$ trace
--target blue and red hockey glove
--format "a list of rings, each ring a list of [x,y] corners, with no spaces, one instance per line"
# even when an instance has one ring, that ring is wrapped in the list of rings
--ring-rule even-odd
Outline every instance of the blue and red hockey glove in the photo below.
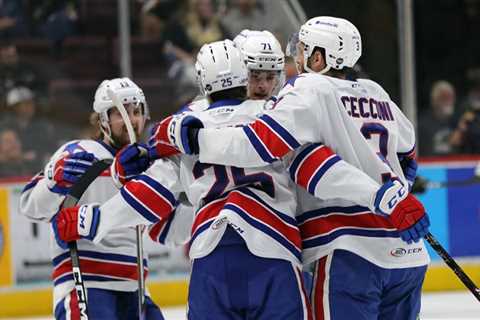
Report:
[[[198,143],[198,130],[204,126],[201,120],[189,114],[184,113],[182,114],[170,116],[161,121],[159,125],[157,125],[153,134],[150,140],[153,144],[162,143],[174,148],[184,154],[198,154],[199,150]]]
[[[99,222],[100,222],[100,211],[97,204],[87,204],[89,205],[76,206],[69,208],[63,208],[54,216],[51,222],[57,244],[64,249],[68,247],[67,243],[81,239],[93,240],[96,234]]]
[[[65,152],[50,161],[46,166],[44,171],[47,179],[47,186],[52,192],[64,195],[68,193],[71,188],[93,163],[95,160],[95,156],[91,153],[83,151],[74,153]]]
[[[376,193],[374,200],[375,213],[388,217],[392,224],[398,230],[402,240],[408,243],[417,242],[427,234],[429,230],[430,222],[427,214],[423,206],[417,198],[408,192],[405,186],[396,180],[385,183]]]
[[[134,177],[145,171],[150,165],[151,161],[149,153],[149,148],[144,144],[135,143],[126,146],[117,153],[110,168],[112,177],[115,183],[119,188]]]
[[[162,125],[164,130],[165,128],[166,122],[170,121],[170,117],[168,117],[159,122],[154,126],[153,126],[150,132],[150,137],[148,143],[149,153],[150,159],[154,160],[175,155],[181,154],[179,150],[174,146],[170,145],[167,138],[161,136],[160,132]]]

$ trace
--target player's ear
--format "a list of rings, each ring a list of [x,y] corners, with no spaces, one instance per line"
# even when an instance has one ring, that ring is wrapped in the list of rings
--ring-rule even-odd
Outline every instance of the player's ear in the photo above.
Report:
[[[312,55],[310,59],[311,59],[311,69],[317,72],[321,70],[325,67],[326,64],[325,63],[324,58],[320,50],[315,50]]]

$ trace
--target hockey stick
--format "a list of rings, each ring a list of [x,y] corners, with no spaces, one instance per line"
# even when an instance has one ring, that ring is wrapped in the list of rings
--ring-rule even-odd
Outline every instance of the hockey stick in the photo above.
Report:
[[[136,228],[137,256],[138,285],[138,303],[139,319],[143,319],[143,315],[145,303],[145,284],[144,275],[143,252],[143,233],[142,226],[138,225]],[[127,112],[125,108],[120,100],[113,90],[109,88],[107,89],[107,93],[110,98],[121,115],[127,130],[131,144],[136,142],[136,136],[131,123]]]
[[[471,292],[480,303],[480,290],[474,283],[471,279],[464,271],[448,253],[438,241],[434,237],[431,233],[426,233],[425,238],[430,245],[444,261],[457,276],[462,282]]]
[[[433,189],[437,189],[455,187],[472,186],[470,185],[480,184],[480,176],[475,175],[470,178],[464,180],[444,181],[431,181],[418,175],[416,176],[411,193],[417,193],[422,194],[429,190]]]
[[[451,187],[457,187],[468,186],[478,184],[480,183],[480,177],[476,176],[474,176],[471,178],[463,180],[447,181],[443,182],[429,181],[427,183],[427,188],[430,189],[435,189]]]
[[[111,159],[106,159],[95,162],[80,178],[73,186],[62,204],[62,209],[72,207],[76,205],[83,194],[92,182],[106,169],[111,165],[112,161]],[[72,272],[74,279],[75,290],[77,295],[78,305],[80,313],[80,319],[84,320],[88,320],[88,312],[86,291],[82,277],[78,252],[76,241],[72,241],[68,243],[72,264]]]

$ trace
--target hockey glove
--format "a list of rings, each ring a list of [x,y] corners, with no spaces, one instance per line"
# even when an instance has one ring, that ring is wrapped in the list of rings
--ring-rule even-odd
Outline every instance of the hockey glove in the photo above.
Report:
[[[94,240],[100,219],[100,211],[97,204],[90,204],[88,205],[76,206],[69,208],[65,208],[59,211],[52,219],[52,225],[56,241],[59,246],[64,249],[68,247],[67,243],[69,242],[78,240],[82,238],[90,240]]]
[[[147,145],[135,143],[125,147],[117,153],[110,168],[111,175],[117,187],[121,188],[123,185],[134,177],[142,173],[149,167],[150,163],[148,148]]]
[[[71,153],[65,152],[50,161],[46,166],[44,171],[47,179],[47,183],[48,187],[52,192],[64,195],[68,193],[70,189],[86,171],[92,164],[95,159],[94,154],[83,151],[81,152]]]
[[[181,154],[179,150],[175,147],[171,145],[164,141],[157,140],[155,134],[161,125],[163,121],[167,121],[168,118],[158,123],[151,129],[150,133],[150,137],[148,143],[148,151],[151,161],[158,159],[175,155]]]
[[[408,243],[417,242],[427,234],[430,224],[428,216],[422,204],[418,201],[416,197],[408,193],[404,185],[397,181],[389,181],[382,186],[377,192],[374,199],[374,203],[375,213],[388,217],[392,224],[398,230],[402,240]]]
[[[203,123],[196,117],[184,113],[184,114],[171,116],[161,121],[160,126],[159,124],[153,136],[155,141],[162,142],[174,147],[184,154],[198,154],[198,130],[203,127]]]
[[[400,160],[401,167],[405,177],[408,182],[409,186],[409,190],[411,190],[416,178],[418,165],[415,159],[414,158],[406,157],[401,157]]]

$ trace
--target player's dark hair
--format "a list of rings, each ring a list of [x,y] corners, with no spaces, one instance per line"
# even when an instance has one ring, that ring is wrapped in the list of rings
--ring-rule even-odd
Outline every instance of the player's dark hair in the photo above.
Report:
[[[325,74],[336,78],[345,79],[346,79],[350,73],[350,69],[352,68],[344,67],[343,69],[339,70],[331,68],[331,69]]]
[[[236,99],[245,100],[247,96],[247,88],[243,86],[241,87],[237,87],[225,90],[215,92],[209,95],[209,97],[212,103],[218,101],[228,99]]]

